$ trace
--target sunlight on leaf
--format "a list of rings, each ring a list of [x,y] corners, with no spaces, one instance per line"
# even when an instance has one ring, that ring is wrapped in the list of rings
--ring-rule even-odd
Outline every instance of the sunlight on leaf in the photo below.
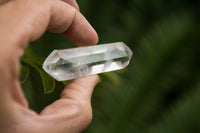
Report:
[[[69,81],[62,81],[63,85],[66,85],[68,82]]]
[[[119,85],[121,84],[120,80],[121,82],[121,78],[119,74],[118,75],[118,71],[114,72],[104,73],[102,75],[106,77],[112,81],[112,83],[116,83],[114,84]],[[119,71],[120,71],[120,70],[119,69]]]

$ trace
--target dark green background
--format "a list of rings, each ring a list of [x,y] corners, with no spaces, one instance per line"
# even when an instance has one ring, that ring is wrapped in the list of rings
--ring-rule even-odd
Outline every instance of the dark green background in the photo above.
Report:
[[[93,110],[93,121],[85,133],[140,133],[144,132],[161,133],[200,133],[200,43],[200,2],[197,0],[150,0],[146,1],[142,0],[78,0],[81,11],[93,26],[96,30],[99,36],[99,43],[105,43],[123,41],[132,49],[134,54],[129,66],[124,70],[106,73],[100,75],[101,81],[95,89],[92,100]],[[45,33],[43,37],[29,45],[22,60],[22,70],[21,79],[23,88],[29,102],[30,108],[38,112],[47,105],[58,99],[65,83],[60,82],[56,82],[45,73],[41,68],[42,62],[49,53],[54,49],[59,49],[75,47],[72,43],[65,39],[63,36],[51,33]],[[51,94],[45,94],[44,91]]]

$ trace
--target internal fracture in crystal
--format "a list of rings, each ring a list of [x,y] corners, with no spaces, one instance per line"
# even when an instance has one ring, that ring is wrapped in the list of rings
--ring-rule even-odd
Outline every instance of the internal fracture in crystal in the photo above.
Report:
[[[57,80],[60,81],[68,80],[89,75],[97,74],[121,69],[125,68],[129,63],[130,60],[132,56],[132,52],[128,46],[127,46],[122,42],[118,42],[116,43],[104,44],[93,46],[79,47],[70,49],[60,50],[54,50],[47,58],[44,62],[43,65],[43,69],[50,75]]]

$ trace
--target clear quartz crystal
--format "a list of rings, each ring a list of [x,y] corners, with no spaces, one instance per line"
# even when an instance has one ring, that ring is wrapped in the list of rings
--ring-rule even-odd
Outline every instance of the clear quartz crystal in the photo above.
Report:
[[[61,50],[54,50],[46,59],[43,64],[43,69],[50,75],[57,80],[60,81],[68,80],[89,75],[95,74],[117,70],[125,68],[129,63],[130,60],[132,56],[132,51],[122,42],[118,42],[116,43],[112,43],[93,46],[80,47],[76,48]]]

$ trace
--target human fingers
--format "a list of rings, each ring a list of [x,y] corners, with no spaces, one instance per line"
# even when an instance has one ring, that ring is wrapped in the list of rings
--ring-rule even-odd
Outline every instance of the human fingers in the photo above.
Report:
[[[80,78],[70,81],[63,91],[61,95],[61,99],[48,106],[41,112],[41,116],[42,116],[48,121],[55,125],[60,126],[53,129],[59,129],[60,132],[70,128],[71,133],[72,132],[79,132],[88,126],[88,125],[91,121],[92,117],[92,112],[91,105],[90,100],[91,102],[91,96],[94,88],[98,81],[98,76],[96,75],[91,75],[93,76],[89,76]]]
[[[81,13],[71,6],[65,2],[57,0],[15,0],[16,1],[11,1],[1,6],[0,9],[1,14],[0,15],[0,37],[1,35],[0,42],[0,49],[0,54],[3,59],[1,58],[4,63],[5,67],[4,68],[8,70],[9,75],[12,75],[9,81],[14,79],[17,80],[19,76],[19,66],[20,58],[23,54],[24,49],[29,42],[34,40],[40,37],[44,33],[47,28],[51,31],[59,33],[65,33],[69,28],[72,34],[69,38],[71,40],[79,45],[91,44],[96,44],[98,39],[97,34]],[[10,88],[16,88],[15,86]],[[77,30],[79,28],[80,32]]]
[[[0,0],[0,5],[4,4],[10,0]]]
[[[76,1],[77,0],[62,0],[64,1],[72,6],[78,10],[79,10],[79,7]]]
[[[13,53],[13,50],[16,50],[16,48],[23,48],[27,45],[29,41],[33,41],[41,36],[47,28],[53,32],[59,33],[63,33],[67,38],[73,42],[78,45],[86,45],[84,44],[92,45],[97,43],[98,39],[97,35],[95,31],[88,22],[82,14],[77,10],[68,4],[62,1],[42,0],[33,1],[21,0],[15,0],[17,1],[12,1],[6,4],[1,7],[1,12],[0,19],[2,18],[0,27],[1,29],[0,33],[1,37],[0,41],[2,44],[9,44],[13,45],[16,44],[16,47],[14,46],[9,50],[6,51],[12,51],[9,53]],[[4,46],[9,48],[11,48],[7,45]],[[7,30],[11,28],[13,30]],[[13,16],[12,18],[8,16]]]
[[[61,95],[61,99],[69,99],[77,101],[85,101],[87,102],[91,100],[91,96],[92,96],[93,89],[98,82],[98,76],[96,75],[90,75],[92,76],[83,77],[76,79],[70,81],[67,85],[63,91]]]
[[[85,18],[77,9],[74,14],[74,18],[72,22],[71,20],[70,26],[63,28],[64,27],[59,27],[56,25],[55,24],[60,18],[60,20],[64,18],[63,14],[56,14],[56,17],[53,17],[56,19],[52,19],[52,22],[49,27],[49,30],[53,32],[60,33],[61,33],[67,38],[75,44],[79,46],[89,45],[93,45],[97,44],[98,40],[98,37],[96,32]],[[75,6],[77,5],[72,3],[76,3],[75,0],[65,0],[65,2],[67,2],[71,4],[77,8],[79,8]],[[59,7],[61,7],[60,5]],[[57,9],[56,7],[55,9]]]

